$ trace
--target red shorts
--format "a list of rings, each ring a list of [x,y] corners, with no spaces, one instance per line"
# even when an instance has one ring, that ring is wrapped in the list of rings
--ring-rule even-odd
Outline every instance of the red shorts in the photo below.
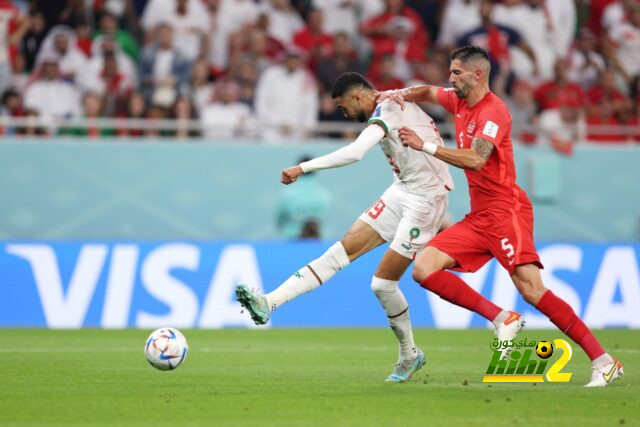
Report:
[[[434,247],[454,258],[458,264],[453,270],[468,272],[475,272],[494,257],[512,276],[517,265],[533,264],[543,268],[536,250],[533,239],[533,214],[532,210],[525,209],[519,212],[512,210],[501,210],[493,212],[486,211],[471,213],[459,222],[435,236],[427,245]]]

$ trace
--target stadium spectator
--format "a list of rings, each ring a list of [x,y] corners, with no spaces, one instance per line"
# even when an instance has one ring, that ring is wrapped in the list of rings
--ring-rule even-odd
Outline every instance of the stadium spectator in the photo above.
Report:
[[[85,89],[121,96],[127,94],[131,91],[138,87],[138,74],[136,66],[132,59],[121,50],[116,40],[110,36],[102,35],[95,38],[92,48],[93,53],[89,62],[88,77],[89,81]]]
[[[144,120],[147,115],[147,104],[144,95],[140,92],[133,92],[129,97],[126,103],[124,110],[117,116],[121,118]],[[119,136],[126,137],[139,137],[144,136],[145,132],[142,128],[132,127],[120,127],[117,132]]]
[[[447,2],[444,10],[437,41],[438,46],[447,51],[456,46],[459,39],[465,34],[479,27],[482,23],[479,8],[479,0],[452,0]]]
[[[621,122],[616,116],[616,111],[613,102],[609,99],[605,97],[597,104],[591,106],[588,111],[588,115],[586,120],[587,128],[587,139],[589,142],[604,143],[618,143],[623,142],[627,139],[619,131]]]
[[[208,103],[203,109],[200,118],[203,129],[203,134],[205,138],[230,138],[248,135],[255,121],[250,107],[239,100],[240,92],[240,87],[237,83],[230,80],[225,80],[216,84],[215,92],[216,96],[215,102]]]
[[[200,114],[205,106],[214,100],[214,86],[210,79],[210,70],[209,65],[203,57],[195,62],[191,70],[191,75],[189,89],[190,95],[194,105],[199,114]]]
[[[268,20],[268,34],[272,37],[278,40],[281,44],[288,45],[293,41],[294,34],[303,28],[304,24],[302,19],[291,5],[288,0],[264,0],[263,4],[262,13]]]
[[[39,65],[44,57],[50,58],[54,56],[58,57],[58,64],[60,77],[64,79],[81,85],[85,76],[88,65],[88,59],[84,53],[77,47],[77,40],[76,35],[73,29],[69,27],[61,25],[57,25],[51,29],[44,40],[36,61],[36,65]]]
[[[510,27],[517,31],[531,48],[535,56],[535,63],[533,63],[522,50],[516,49],[510,50],[512,69],[519,78],[524,78],[538,82],[550,79],[553,75],[553,67],[557,57],[567,55],[560,52],[560,42],[555,36],[555,29],[549,13],[544,7],[544,0],[507,0],[495,6],[492,12],[492,19],[498,24]],[[570,25],[569,21],[564,25]]]
[[[329,209],[331,198],[330,192],[317,181],[314,172],[301,175],[298,179],[296,185],[283,187],[279,197],[276,215],[276,225],[279,233],[284,239],[320,238],[322,225],[326,218]],[[313,159],[306,155],[299,159],[298,164]]]
[[[530,144],[536,142],[536,136],[531,127],[536,116],[537,107],[534,98],[532,86],[527,82],[523,80],[518,80],[512,86],[512,92],[511,97],[507,98],[507,104],[512,117],[512,136],[520,142]]]
[[[36,72],[37,79],[27,88],[24,98],[24,103],[25,109],[36,113],[47,123],[60,118],[79,116],[81,111],[80,100],[80,95],[77,89],[70,83],[61,78],[58,64],[59,58],[55,56],[43,56],[40,60],[41,64]]]
[[[173,106],[173,118],[176,120],[174,136],[179,139],[185,139],[191,137],[199,136],[200,132],[193,128],[192,125],[198,119],[197,112],[190,98],[185,95],[180,95]]]
[[[330,91],[334,81],[341,74],[348,71],[361,72],[361,67],[354,49],[351,44],[347,33],[337,33],[334,37],[334,53],[330,56],[320,61],[316,69],[316,74],[321,91]]]
[[[324,31],[324,15],[321,9],[312,8],[309,13],[306,21],[306,25],[294,35],[293,40],[294,44],[306,52],[308,63],[311,69],[315,69],[317,65],[322,59],[330,56],[333,52],[333,37]]]
[[[582,88],[577,84],[572,82],[567,79],[568,69],[568,62],[564,59],[557,59],[554,69],[554,79],[540,85],[535,92],[535,96],[539,110],[543,110],[556,108],[561,104],[565,104],[580,108],[584,106],[585,102],[585,96]]]
[[[346,34],[351,40],[355,40],[357,36],[358,20],[355,5],[355,0],[323,0],[325,1],[314,2],[314,7],[321,9],[324,14],[324,28],[326,32],[334,36],[338,34]]]
[[[87,126],[71,128],[62,128],[59,133],[62,135],[81,136],[91,138],[95,138],[103,136],[111,136],[115,134],[115,130],[97,126],[91,122],[91,119],[98,119],[102,117],[103,107],[103,98],[97,93],[89,91],[85,93],[82,99],[83,117],[89,120]]]
[[[543,0],[541,5],[539,6],[548,17],[547,22],[552,33],[556,52],[559,57],[566,57],[573,42],[575,34],[577,21],[577,15],[576,4],[574,0]]]
[[[409,69],[407,62],[420,62],[426,59],[425,53],[428,46],[428,35],[422,20],[418,14],[406,5],[403,0],[385,0],[385,11],[381,14],[364,23],[361,27],[361,31],[371,42],[373,56],[369,71],[369,75],[378,75],[382,58],[391,54],[398,58],[395,62],[397,66],[403,70]],[[406,71],[399,73],[406,78],[410,77]]]
[[[318,96],[316,83],[312,75],[304,67],[302,52],[296,47],[290,46],[286,49],[284,64],[271,66],[261,75],[256,87],[255,100],[255,109],[263,139],[269,142],[279,142],[299,140],[304,137],[317,122],[318,112]]]
[[[251,27],[244,31],[240,31],[234,34],[230,37],[229,58],[229,63],[234,64],[242,58],[250,61],[255,64],[260,73],[263,71],[275,61],[283,50],[283,46],[276,40],[268,36],[266,32],[261,28],[257,27]]]
[[[254,61],[249,58],[244,58],[235,63],[229,71],[229,76],[240,85],[240,91],[239,100],[244,103],[250,106],[254,106],[254,101],[256,86],[260,75],[258,67]]]
[[[416,12],[421,19],[424,26],[427,31],[427,36],[429,40],[436,40],[439,28],[440,9],[442,8],[443,2],[436,0],[406,0],[406,5]]]
[[[171,27],[166,24],[161,24],[157,30],[155,41],[151,44],[143,49],[140,66],[142,89],[148,99],[155,98],[157,90],[162,89],[160,96],[161,102],[166,108],[174,103],[177,88],[188,80],[191,64],[189,60],[173,47],[173,32]]]
[[[387,55],[382,58],[375,74],[370,74],[369,79],[373,84],[377,90],[382,91],[397,89],[404,87],[404,81],[397,76],[396,72],[397,66],[396,67],[395,57],[391,55]]]
[[[20,93],[14,89],[10,88],[3,93],[2,98],[2,106],[0,110],[0,117],[7,118],[16,117],[20,118],[25,116],[25,113],[22,101],[22,97]],[[21,133],[21,129],[9,126],[5,128],[0,129],[0,134],[5,135],[15,135]]]
[[[591,87],[586,94],[590,109],[605,101],[611,103],[614,113],[617,114],[628,108],[628,104],[630,103],[630,99],[621,92],[618,89],[616,85],[615,72],[612,68],[607,68],[600,73],[598,83]]]
[[[78,20],[83,20],[86,15],[85,2],[78,0],[59,0],[55,1],[49,0],[30,0],[30,7],[32,11],[42,13],[46,26],[47,33],[53,27],[57,25],[67,26],[73,28]]]
[[[105,11],[99,20],[99,29],[93,36],[94,39],[104,35],[109,36],[116,40],[121,50],[128,55],[133,61],[137,61],[139,58],[140,49],[138,43],[131,33],[123,29],[118,27],[118,18],[113,14]]]
[[[586,136],[586,124],[584,118],[580,109],[569,103],[565,103],[560,105],[556,108],[546,110],[541,113],[538,120],[538,124],[542,134],[542,138],[538,138],[538,143],[550,145],[554,149],[562,154],[569,155],[573,154],[574,145],[579,142],[584,140]]]
[[[516,30],[510,27],[494,23],[492,16],[493,8],[491,0],[480,0],[480,9],[481,25],[462,35],[457,41],[458,46],[472,45],[481,47],[487,50],[491,61],[491,71],[490,80],[492,81],[500,72],[500,66],[507,66],[511,67],[512,60],[510,50],[511,47],[518,47],[525,53],[533,65],[531,74],[538,75],[538,69],[535,55],[532,49]]]
[[[36,57],[45,38],[47,29],[43,13],[36,12],[29,15],[27,19],[28,25],[28,29],[21,42],[21,50],[25,57],[27,71],[31,72],[34,68],[36,63]]]
[[[617,70],[623,77],[626,84],[630,85],[634,76],[640,73],[640,3],[632,2],[629,6],[628,20],[610,28],[606,45],[606,50],[608,58]]]
[[[628,16],[631,12],[631,6],[636,0],[622,0],[620,1],[607,2],[609,3],[602,11],[600,26],[608,33],[628,20]]]
[[[13,68],[9,86],[15,89],[21,94],[23,94],[30,80],[30,76],[26,69],[26,61],[24,56],[21,52],[17,52],[13,59]]]
[[[209,24],[209,50],[207,56],[216,74],[222,74],[224,69],[228,67],[228,58],[229,54],[228,49],[230,35],[249,25],[254,24],[258,17],[259,13],[259,6],[252,0],[207,0]]]
[[[81,52],[87,57],[91,56],[92,42],[92,29],[89,24],[85,21],[78,21],[74,29],[76,37],[76,45]]]
[[[597,44],[597,40],[594,32],[585,26],[579,33],[572,48],[569,53],[568,58],[569,64],[568,79],[587,89],[597,82],[600,72],[604,70],[606,66],[605,61],[601,54],[596,50]]]

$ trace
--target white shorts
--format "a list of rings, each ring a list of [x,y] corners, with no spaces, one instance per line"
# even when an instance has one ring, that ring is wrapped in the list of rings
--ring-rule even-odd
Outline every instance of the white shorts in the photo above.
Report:
[[[380,199],[364,212],[359,218],[371,226],[385,241],[390,242],[390,248],[409,259],[415,259],[416,254],[422,250],[438,231],[445,217],[448,205],[448,194],[433,196],[424,196],[405,192],[400,189],[394,183],[383,194]]]

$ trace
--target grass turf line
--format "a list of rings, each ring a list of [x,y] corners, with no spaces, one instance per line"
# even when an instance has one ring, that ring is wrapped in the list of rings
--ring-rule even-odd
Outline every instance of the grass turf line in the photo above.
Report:
[[[483,384],[482,379],[491,355],[488,347],[494,336],[489,330],[450,331],[419,329],[415,331],[416,341],[426,353],[427,365],[407,384],[389,384],[382,381],[391,371],[397,352],[392,332],[383,329],[229,330],[214,331],[184,330],[191,350],[184,365],[175,371],[163,372],[154,369],[144,360],[143,345],[150,330],[95,330],[59,331],[27,330],[0,330],[0,425],[74,424],[167,425],[293,425],[435,425],[504,426],[556,423],[568,425],[640,425],[640,381],[635,373],[640,362],[640,332],[625,330],[596,331],[603,344],[625,364],[626,376],[606,389],[583,389],[590,376],[590,363],[579,347],[573,345],[573,357],[563,371],[574,373],[570,383],[516,384]],[[558,331],[525,331],[519,337],[537,340],[563,338]]]

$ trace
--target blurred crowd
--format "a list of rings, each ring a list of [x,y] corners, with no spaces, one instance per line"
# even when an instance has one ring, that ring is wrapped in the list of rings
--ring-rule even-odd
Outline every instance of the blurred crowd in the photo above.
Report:
[[[0,86],[3,117],[38,118],[38,126],[3,127],[4,134],[64,134],[90,136],[158,136],[219,138],[251,135],[253,129],[264,141],[298,141],[313,134],[319,123],[344,121],[329,95],[333,80],[344,71],[361,71],[380,91],[424,83],[447,86],[449,50],[470,43],[487,49],[492,60],[491,88],[508,102],[513,116],[515,138],[527,144],[550,144],[559,151],[570,152],[575,141],[586,140],[602,143],[640,142],[640,0],[234,0],[0,0]],[[47,127],[61,118],[177,120],[171,129],[157,130],[112,126]],[[448,113],[435,105],[423,106],[439,123],[449,122]],[[203,124],[199,130],[185,124],[195,122]],[[349,136],[334,131],[330,136]]]

